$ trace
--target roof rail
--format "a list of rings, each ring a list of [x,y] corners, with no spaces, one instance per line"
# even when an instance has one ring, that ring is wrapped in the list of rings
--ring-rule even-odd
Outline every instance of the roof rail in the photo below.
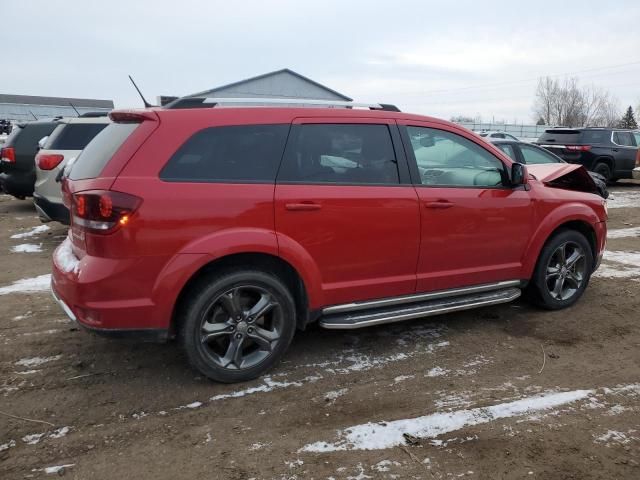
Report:
[[[329,108],[338,107],[353,109],[354,108],[364,108],[372,110],[392,111],[401,112],[395,105],[374,103],[376,104],[357,103],[346,101],[322,100],[317,99],[256,97],[252,98],[235,98],[213,97],[182,97],[164,106],[164,108],[171,109],[198,108],[212,108],[218,106],[230,105],[243,106],[273,106],[281,105],[286,107],[297,106],[301,107],[312,106],[325,107]]]

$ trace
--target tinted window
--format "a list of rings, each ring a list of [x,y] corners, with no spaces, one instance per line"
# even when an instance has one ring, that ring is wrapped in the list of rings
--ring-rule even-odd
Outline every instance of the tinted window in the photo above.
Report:
[[[58,126],[56,130],[50,139],[45,148],[59,150],[83,150],[90,141],[101,131],[108,125],[105,123],[94,124],[86,123],[79,123],[75,124],[65,124]]]
[[[69,175],[70,179],[75,180],[93,178],[97,177],[111,158],[129,136],[139,125],[138,123],[113,123],[104,128],[85,148],[73,164],[72,168]]]
[[[588,144],[599,144],[608,143],[610,134],[608,130],[586,130],[582,132],[579,143]]]
[[[635,146],[633,135],[629,132],[613,132],[613,142],[618,145],[625,146]]]
[[[539,148],[527,145],[520,145],[521,152],[524,159],[524,163],[529,164],[560,163],[558,159],[545,151]]]
[[[238,126],[214,127],[199,131],[186,141],[171,158],[160,173],[160,178],[169,181],[190,181],[194,182],[227,181],[274,182],[283,151],[290,125],[248,125]]]
[[[633,132],[633,133],[635,140],[637,146],[640,146],[640,132]]]
[[[571,144],[575,144],[579,143],[581,131],[580,130],[560,129],[550,129],[545,131],[538,139],[538,143],[547,144],[556,144],[560,145]]]
[[[516,155],[513,146],[509,144],[497,144],[496,146],[505,153],[511,158],[515,161],[517,161]]]
[[[503,139],[505,138],[505,135],[501,133],[495,133],[491,135],[493,139],[494,138],[498,138]]]
[[[419,127],[407,127],[407,130],[419,172],[422,185],[445,186],[459,186],[494,187],[503,185],[501,172],[505,171],[502,162],[478,145],[463,137],[452,133],[434,129]]]
[[[53,123],[43,123],[41,124],[36,123],[32,124],[28,124],[14,137],[13,146],[22,153],[33,152],[37,150],[39,140],[51,134],[51,133],[57,125]]]
[[[322,183],[373,184],[399,184],[399,179],[396,158],[389,130],[386,125],[359,124],[304,124],[297,127],[297,134],[288,148],[279,181]]]

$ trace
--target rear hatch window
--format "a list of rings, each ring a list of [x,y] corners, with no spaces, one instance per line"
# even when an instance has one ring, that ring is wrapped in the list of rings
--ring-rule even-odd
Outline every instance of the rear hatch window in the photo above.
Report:
[[[70,172],[69,177],[72,180],[78,180],[89,179],[98,177],[110,159],[125,141],[140,124],[138,123],[111,123],[99,133],[88,144],[77,158]]]
[[[581,132],[580,130],[564,129],[553,129],[551,130],[546,130],[539,138],[537,143],[545,145],[565,145],[569,144],[571,145],[578,144],[580,140]]]
[[[88,123],[79,123],[75,124],[71,124],[65,124],[58,126],[49,139],[45,148],[55,150],[83,150],[91,140],[107,126],[106,122],[94,124]]]

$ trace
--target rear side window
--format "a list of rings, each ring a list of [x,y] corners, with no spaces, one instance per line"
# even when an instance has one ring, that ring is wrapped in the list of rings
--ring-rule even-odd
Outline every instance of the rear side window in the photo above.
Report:
[[[599,144],[608,143],[609,139],[609,131],[603,130],[584,130],[580,138],[580,143],[587,144]]]
[[[290,143],[278,180],[285,182],[343,184],[399,184],[399,178],[396,157],[388,127],[382,124],[304,124],[297,127],[297,135]]]
[[[276,125],[253,125],[214,127],[201,130],[188,139],[169,160],[160,173],[160,178],[166,181],[207,182],[274,182],[284,149],[289,129],[289,124],[280,124]]]
[[[94,138],[84,149],[73,164],[69,177],[72,180],[78,180],[98,177],[100,173],[114,154],[131,134],[139,125],[138,123],[114,123],[109,125],[98,134]]]
[[[92,139],[108,125],[105,123],[94,124],[86,123],[80,123],[76,124],[68,124],[60,125],[52,135],[45,148],[57,150],[83,150]]]
[[[23,129],[18,131],[13,141],[13,146],[22,153],[35,152],[38,147],[38,143],[42,138],[51,134],[51,133],[57,125],[52,123],[44,123],[42,124],[27,124]]]

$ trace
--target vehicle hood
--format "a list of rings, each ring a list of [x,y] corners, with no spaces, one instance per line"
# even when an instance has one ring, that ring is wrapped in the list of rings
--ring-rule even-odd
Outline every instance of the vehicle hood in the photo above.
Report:
[[[534,178],[548,186],[552,187],[598,194],[597,185],[585,167],[581,165],[565,163],[527,165],[527,170]]]

